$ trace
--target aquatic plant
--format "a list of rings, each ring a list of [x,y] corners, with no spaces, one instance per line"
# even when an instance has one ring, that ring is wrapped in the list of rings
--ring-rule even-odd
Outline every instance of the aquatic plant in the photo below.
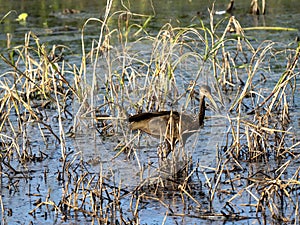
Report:
[[[237,18],[231,17],[215,22],[212,9],[210,13],[210,25],[199,20],[191,27],[175,27],[168,22],[155,33],[150,34],[149,29],[153,15],[143,15],[132,13],[124,4],[124,10],[112,12],[112,1],[108,1],[103,19],[91,18],[86,21],[82,30],[82,53],[80,63],[72,65],[64,59],[66,51],[72,51],[66,46],[46,46],[31,32],[26,35],[24,44],[9,49],[0,56],[8,68],[1,74],[0,129],[1,182],[11,189],[17,189],[16,179],[31,179],[30,163],[39,163],[49,159],[47,148],[54,143],[60,151],[60,166],[57,171],[43,172],[44,181],[55,175],[62,192],[59,202],[55,201],[50,191],[38,198],[29,214],[37,218],[38,209],[47,216],[53,210],[62,221],[79,216],[87,218],[90,222],[117,224],[125,223],[138,224],[142,223],[140,216],[146,206],[154,202],[165,210],[164,223],[170,216],[179,218],[190,217],[208,220],[231,220],[256,219],[265,224],[280,222],[298,222],[298,208],[299,168],[297,164],[300,143],[291,127],[292,109],[298,73],[299,45],[282,49],[278,43],[271,41],[251,44]],[[186,146],[178,145],[168,159],[162,162],[157,156],[156,149],[162,147],[157,139],[153,145],[153,140],[130,131],[127,120],[130,113],[166,110],[189,111],[194,112],[197,108],[197,87],[199,83],[209,84],[223,112],[216,115],[210,114],[206,119],[210,121],[219,120],[224,127],[218,137],[217,149],[208,149],[216,152],[216,158],[207,165],[202,165],[193,153],[202,149],[197,149],[198,136]],[[97,163],[97,170],[84,158],[82,148],[75,152],[74,142],[86,129],[93,130],[95,138],[116,144],[114,148],[107,150],[105,145],[98,147],[108,152],[110,165],[103,168],[102,158]],[[124,160],[137,166],[134,174],[139,180],[132,186],[127,186],[116,175],[119,165]],[[85,35],[90,23],[100,24],[99,39],[88,41]],[[280,76],[274,78],[272,64],[284,57],[285,63]],[[274,81],[270,89],[265,86],[266,79]],[[40,187],[32,187],[30,196]],[[0,204],[3,212],[5,207],[0,196]],[[33,146],[37,141],[43,148]],[[140,46],[149,46],[146,50]]]

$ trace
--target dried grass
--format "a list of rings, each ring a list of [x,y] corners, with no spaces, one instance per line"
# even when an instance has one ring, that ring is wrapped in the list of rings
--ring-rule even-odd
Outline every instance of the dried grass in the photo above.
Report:
[[[70,65],[61,58],[67,46],[53,46],[49,51],[32,32],[26,35],[24,45],[11,48],[8,57],[1,55],[2,60],[9,68],[0,78],[1,91],[0,112],[1,181],[6,180],[10,188],[16,189],[15,176],[28,180],[30,175],[18,169],[12,161],[14,157],[23,165],[44,160],[48,154],[32,151],[31,133],[34,126],[40,133],[35,133],[47,146],[50,139],[59,144],[61,152],[61,167],[57,174],[57,180],[62,186],[62,195],[59,202],[55,202],[49,194],[40,199],[30,213],[35,218],[37,210],[42,210],[46,215],[52,211],[63,220],[70,220],[75,216],[87,217],[91,223],[130,224],[142,223],[139,215],[149,202],[156,202],[166,210],[163,222],[170,216],[183,218],[187,216],[207,220],[233,220],[256,219],[265,224],[280,222],[298,223],[299,213],[298,205],[299,171],[297,164],[299,153],[299,142],[295,137],[290,125],[292,98],[296,91],[299,47],[280,52],[275,50],[276,43],[269,40],[254,48],[247,39],[239,22],[233,17],[215,24],[212,12],[209,28],[200,20],[201,27],[173,27],[168,23],[152,36],[147,33],[147,26],[151,21],[151,15],[132,14],[125,6],[125,11],[111,12],[112,1],[108,1],[104,19],[87,19],[82,34],[82,61],[80,67]],[[199,165],[184,146],[176,145],[176,151],[165,161],[150,158],[145,162],[138,152],[147,138],[139,134],[132,136],[126,122],[127,115],[143,111],[157,111],[167,109],[187,110],[194,111],[195,84],[201,82],[211,84],[220,106],[227,112],[217,116],[222,118],[228,126],[224,135],[225,140],[217,148],[216,162],[209,168]],[[68,150],[66,141],[74,136],[85,126],[97,130],[100,137],[105,138],[118,134],[122,139],[112,152],[112,160],[126,156],[127,160],[135,161],[139,166],[140,183],[131,189],[123,186],[122,182],[116,183],[111,169],[111,177],[101,168],[99,173],[90,172],[87,164],[79,153]],[[270,64],[275,54],[286,54],[286,69],[268,94],[262,91],[264,80],[260,80],[260,74],[271,71]],[[101,24],[99,39],[86,46],[85,30],[92,21]],[[168,198],[181,203],[182,208],[176,211],[168,202]],[[56,114],[57,128],[53,128],[48,118],[49,113]],[[153,46],[149,52],[141,52],[140,45]],[[132,22],[135,17],[144,19],[143,26]],[[244,215],[245,209],[254,209],[255,216]],[[236,96],[230,103],[225,95]],[[3,199],[0,195],[1,208],[4,213]],[[228,23],[220,32],[223,23]],[[78,107],[72,107],[75,101]],[[115,28],[113,20],[117,21]],[[67,127],[72,122],[72,128]]]

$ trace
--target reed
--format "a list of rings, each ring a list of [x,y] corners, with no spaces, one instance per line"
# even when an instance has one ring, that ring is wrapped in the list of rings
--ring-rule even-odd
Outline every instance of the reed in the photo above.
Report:
[[[35,132],[35,138],[39,137],[45,147],[55,142],[59,148],[61,157],[56,177],[62,189],[61,199],[57,202],[49,193],[40,197],[29,214],[36,218],[38,211],[48,215],[52,211],[62,220],[68,221],[75,217],[84,217],[92,223],[129,224],[143,224],[141,214],[149,204],[155,203],[164,209],[163,224],[171,216],[197,218],[207,220],[262,220],[260,223],[297,222],[299,215],[299,200],[297,192],[299,188],[299,168],[297,164],[299,152],[299,143],[291,126],[291,116],[298,75],[299,46],[282,50],[276,42],[266,41],[254,45],[248,40],[244,30],[236,18],[230,17],[215,23],[211,10],[209,26],[199,19],[198,24],[190,27],[175,27],[169,22],[154,34],[148,32],[153,16],[133,13],[124,4],[124,10],[112,12],[112,1],[107,1],[104,18],[89,18],[82,28],[82,55],[80,65],[70,65],[63,57],[70,50],[67,46],[45,46],[32,32],[26,35],[23,45],[12,48],[0,56],[7,69],[0,77],[1,94],[0,107],[0,136],[1,182],[5,181],[12,190],[19,188],[15,178],[27,180],[32,177],[20,169],[33,162],[38,163],[48,158],[48,154],[34,147],[31,134]],[[222,112],[206,119],[221,119],[225,129],[216,148],[216,156],[210,165],[200,165],[194,155],[199,137],[195,137],[187,146],[177,145],[171,155],[164,162],[157,157],[157,150],[163,147],[158,140],[132,133],[128,127],[127,117],[135,113],[168,110],[197,112],[197,87],[199,83],[210,85]],[[97,170],[86,161],[81,150],[76,153],[70,145],[86,128],[94,130],[93,137],[116,145],[109,150],[112,161],[117,160],[137,165],[136,174],[140,180],[132,187],[127,187],[116,175],[118,164],[104,167],[102,161]],[[266,92],[265,82],[273,76],[271,64],[284,56],[286,68]],[[88,42],[85,35],[90,23],[100,23],[99,39]],[[100,151],[107,151],[107,145],[102,145]],[[48,118],[54,115],[55,123]],[[44,181],[49,175],[44,171]],[[211,125],[211,134],[216,129]],[[3,210],[3,196],[0,201]],[[141,21],[138,25],[136,19]]]

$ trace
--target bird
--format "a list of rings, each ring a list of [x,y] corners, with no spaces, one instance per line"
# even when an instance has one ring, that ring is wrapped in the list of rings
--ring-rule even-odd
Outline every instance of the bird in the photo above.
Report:
[[[167,151],[162,153],[161,157],[166,158],[172,150],[173,151],[177,142],[181,141],[184,147],[186,141],[189,137],[200,129],[204,125],[205,111],[205,98],[207,98],[212,104],[215,109],[219,111],[219,109],[211,94],[211,88],[207,85],[201,85],[200,88],[199,106],[199,110],[198,115],[193,114],[181,113],[174,111],[170,111],[148,112],[140,113],[129,117],[130,126],[131,130],[140,130],[154,137],[159,138],[164,138],[167,145]]]

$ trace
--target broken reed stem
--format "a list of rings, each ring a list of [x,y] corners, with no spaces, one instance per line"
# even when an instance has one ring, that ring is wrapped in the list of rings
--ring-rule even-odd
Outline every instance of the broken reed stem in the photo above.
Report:
[[[199,207],[203,206],[199,203],[200,202],[195,199],[197,198],[195,198],[185,189],[183,185],[179,185],[178,188],[178,189],[184,193],[185,194],[196,203],[198,207]]]
[[[215,172],[215,176],[217,176],[214,181],[214,185],[211,192],[210,201],[213,202],[213,198],[214,199],[217,188],[219,186],[221,179],[222,173],[223,175],[224,168],[226,165],[226,164],[229,160],[230,159],[226,159],[224,163],[221,166],[221,160],[219,163],[217,167],[217,170]]]

